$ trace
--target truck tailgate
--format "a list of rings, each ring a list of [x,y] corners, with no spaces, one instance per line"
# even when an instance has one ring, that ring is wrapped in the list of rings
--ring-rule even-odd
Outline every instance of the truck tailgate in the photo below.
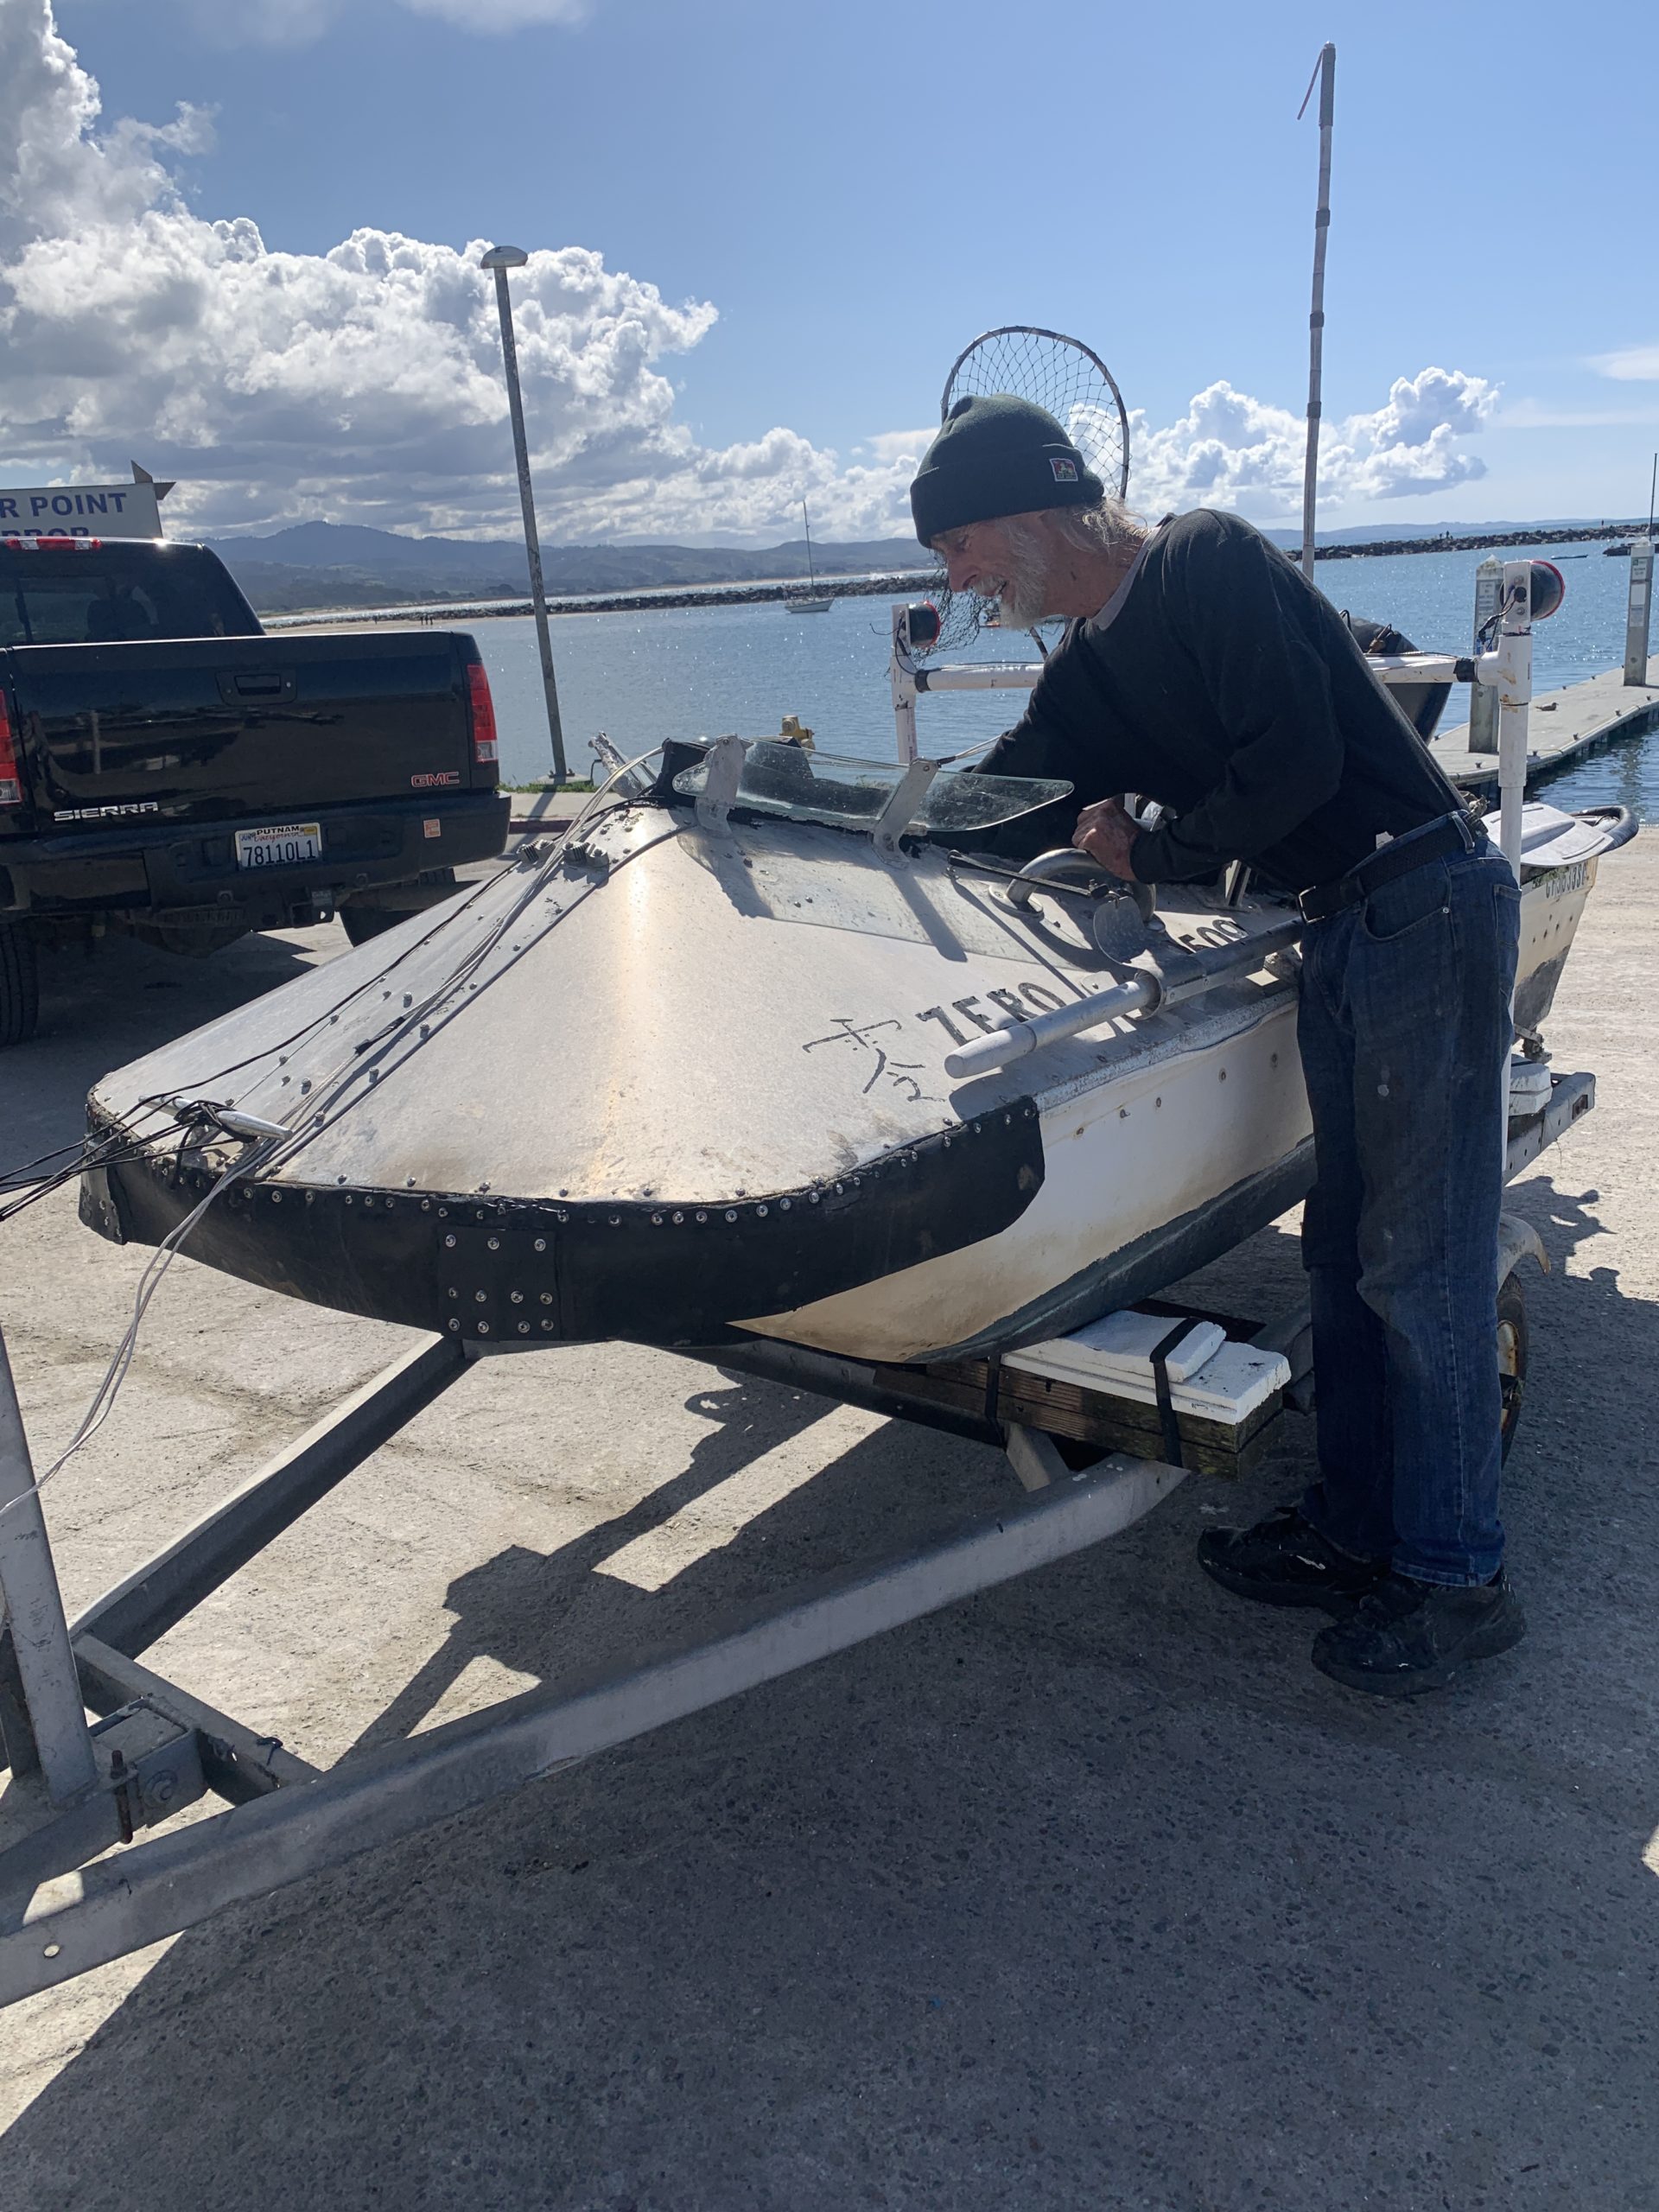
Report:
[[[298,808],[493,786],[495,765],[474,761],[466,664],[476,650],[461,632],[400,631],[24,647],[0,654],[0,679],[13,690],[36,831],[60,822],[80,831],[143,813],[202,823],[267,813],[280,822]]]

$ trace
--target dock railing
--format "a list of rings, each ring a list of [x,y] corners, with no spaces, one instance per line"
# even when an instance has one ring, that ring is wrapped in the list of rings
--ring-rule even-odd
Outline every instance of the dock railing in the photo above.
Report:
[[[1371,668],[1385,684],[1399,686],[1458,683],[1488,688],[1496,696],[1498,733],[1501,848],[1519,879],[1521,851],[1521,814],[1527,775],[1535,569],[1550,565],[1517,559],[1504,563],[1497,612],[1497,632],[1491,648],[1465,657],[1417,652],[1369,657]],[[931,607],[896,605],[892,609],[891,687],[899,760],[908,764],[918,759],[917,702],[923,694],[1033,688],[1044,671],[1042,660],[927,664],[924,657],[938,631],[938,614]]]

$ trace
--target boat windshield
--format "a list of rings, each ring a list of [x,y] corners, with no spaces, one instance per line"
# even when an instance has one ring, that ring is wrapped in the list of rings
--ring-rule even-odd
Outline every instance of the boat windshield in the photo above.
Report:
[[[906,773],[906,764],[810,753],[791,741],[756,741],[748,746],[734,802],[739,807],[835,826],[873,827],[887,808]],[[1003,823],[1068,795],[1073,788],[1070,781],[1006,777],[944,769],[937,773],[916,801],[911,822],[937,837],[963,834]],[[672,789],[683,797],[697,798],[707,787],[707,763],[700,763],[675,776]]]

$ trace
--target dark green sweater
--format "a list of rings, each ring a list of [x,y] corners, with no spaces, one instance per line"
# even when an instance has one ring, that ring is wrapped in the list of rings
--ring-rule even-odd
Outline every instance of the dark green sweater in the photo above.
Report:
[[[983,759],[985,772],[1069,779],[1074,796],[1011,824],[998,847],[1025,856],[1069,841],[1081,805],[1133,791],[1161,800],[1174,817],[1135,837],[1131,863],[1142,881],[1185,880],[1243,858],[1293,892],[1331,880],[1375,849],[1380,831],[1399,835],[1463,804],[1402,711],[1391,702],[1335,608],[1259,531],[1229,513],[1198,510],[1166,523],[1153,537],[1127,593],[1094,618],[1072,623],[1048,659],[1022,720]]]

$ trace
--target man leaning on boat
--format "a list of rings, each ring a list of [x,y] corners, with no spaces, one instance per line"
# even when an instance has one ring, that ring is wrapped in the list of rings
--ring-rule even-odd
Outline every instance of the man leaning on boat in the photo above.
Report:
[[[1205,1570],[1236,1594],[1335,1615],[1313,1643],[1313,1663],[1346,1686],[1394,1695],[1440,1688],[1465,1664],[1518,1643],[1525,1620],[1501,1566],[1499,1378],[1495,1350],[1497,1247],[1520,894],[1512,873],[1371,671],[1341,616],[1267,538],[1235,516],[1199,510],[1147,528],[1106,493],[1054,417],[1025,400],[995,394],[959,400],[934,440],[911,489],[918,537],[944,560],[951,588],[997,601],[1004,626],[1067,620],[1021,720],[986,756],[986,771],[1070,780],[1074,798],[1020,824],[1029,853],[1069,839],[1116,874],[1150,883],[1203,879],[1236,860],[1300,899],[1306,918],[1298,1033],[1313,1122],[1317,1178],[1301,1231],[1313,1313],[1319,1473],[1301,1500],[1248,1529],[1206,1533],[1198,1549]],[[1163,819],[1141,828],[1120,803],[1131,791],[1162,802]]]

